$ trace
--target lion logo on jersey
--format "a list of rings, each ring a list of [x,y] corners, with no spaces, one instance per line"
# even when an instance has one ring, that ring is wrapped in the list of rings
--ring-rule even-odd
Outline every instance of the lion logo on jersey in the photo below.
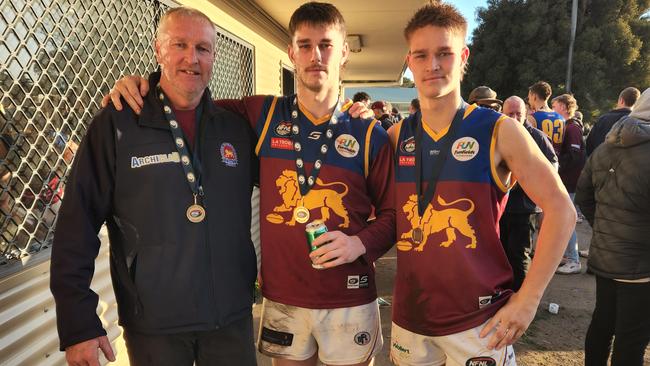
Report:
[[[461,202],[467,202],[471,205],[465,211],[457,208],[445,208],[442,210],[435,210],[430,203],[425,210],[424,214],[421,221],[419,220],[417,199],[417,195],[410,195],[409,199],[406,203],[403,208],[411,225],[412,229],[401,235],[401,240],[396,244],[398,249],[404,251],[408,251],[412,249],[416,251],[423,251],[429,235],[445,230],[447,240],[440,244],[441,247],[449,247],[457,239],[455,231],[457,230],[463,235],[471,239],[471,243],[465,246],[466,248],[475,249],[477,241],[474,230],[469,223],[468,217],[475,209],[474,203],[469,199],[465,198],[461,198],[449,203],[445,202],[443,198],[438,196],[437,201],[440,206],[447,207],[455,205]],[[411,242],[413,238],[413,230],[419,227],[422,229],[422,241],[418,246],[414,248]]]
[[[284,170],[281,175],[277,178],[275,183],[278,188],[283,204],[273,208],[273,212],[266,216],[267,221],[276,224],[280,224],[284,222],[284,218],[280,213],[292,212],[298,205],[303,206],[309,210],[320,209],[322,217],[321,220],[325,221],[330,218],[330,211],[332,211],[344,221],[338,227],[345,228],[349,227],[349,220],[348,213],[343,203],[343,198],[348,192],[348,186],[341,182],[325,183],[318,177],[314,186],[305,197],[302,196],[299,189],[296,172],[291,170]],[[331,186],[338,186],[343,188],[342,192],[338,192],[332,189],[318,189],[315,187],[328,187]],[[294,226],[296,222],[292,213],[291,219],[284,224]]]

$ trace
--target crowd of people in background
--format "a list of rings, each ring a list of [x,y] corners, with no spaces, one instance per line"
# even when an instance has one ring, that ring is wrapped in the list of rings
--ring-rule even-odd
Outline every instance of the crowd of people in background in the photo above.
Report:
[[[611,365],[640,365],[650,337],[650,319],[647,310],[650,306],[650,260],[647,248],[647,230],[649,219],[646,208],[650,201],[647,156],[650,137],[650,88],[642,94],[636,87],[627,87],[621,91],[614,109],[601,115],[590,128],[586,127],[576,99],[572,94],[562,94],[550,99],[552,91],[548,83],[541,81],[530,86],[526,101],[517,96],[511,96],[504,102],[497,98],[497,92],[486,86],[479,86],[470,92],[468,102],[503,113],[524,125],[542,152],[556,167],[564,185],[578,211],[578,224],[586,219],[593,228],[590,248],[579,251],[575,228],[567,245],[561,264],[556,270],[557,274],[570,275],[583,273],[579,256],[589,258],[586,273],[596,275],[596,304],[585,342],[585,365],[606,365],[611,354]],[[515,186],[510,192],[506,209],[500,221],[501,241],[513,270],[513,290],[517,291],[523,282],[534,244],[534,232],[543,218],[543,213],[520,187]]]
[[[356,103],[362,103],[367,108],[373,111],[375,119],[380,122],[382,127],[387,130],[392,126],[400,121],[404,118],[398,109],[389,102],[384,100],[371,101],[371,96],[367,93],[362,91],[354,94],[352,101]],[[407,117],[420,109],[419,100],[416,98],[410,101]]]

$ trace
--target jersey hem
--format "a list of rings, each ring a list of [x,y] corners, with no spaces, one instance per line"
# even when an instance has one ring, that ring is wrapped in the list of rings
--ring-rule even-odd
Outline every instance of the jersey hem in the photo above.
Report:
[[[502,300],[494,304],[484,312],[476,315],[465,321],[449,326],[440,326],[434,331],[421,328],[421,323],[413,322],[409,322],[404,319],[393,318],[392,321],[399,326],[413,333],[420,335],[432,337],[445,336],[455,334],[475,328],[486,322],[496,314],[506,303],[510,296],[507,296]]]
[[[370,296],[356,299],[354,301],[338,302],[327,303],[323,302],[316,303],[306,302],[294,299],[289,299],[281,297],[277,297],[264,292],[263,291],[262,296],[267,299],[277,303],[309,309],[334,309],[347,308],[369,304],[377,299],[376,293]]]

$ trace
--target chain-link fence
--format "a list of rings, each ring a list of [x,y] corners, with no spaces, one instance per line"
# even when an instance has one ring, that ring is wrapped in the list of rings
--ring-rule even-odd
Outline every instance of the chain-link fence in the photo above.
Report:
[[[152,0],[0,0],[0,126],[0,268],[27,263],[32,254],[43,251],[50,246],[58,209],[62,201],[65,182],[75,151],[99,105],[100,99],[122,75],[132,74],[145,75],[156,68],[152,47],[156,21],[168,6]],[[217,58],[210,87],[214,97],[233,98],[253,94],[253,48],[220,29],[217,36]]]

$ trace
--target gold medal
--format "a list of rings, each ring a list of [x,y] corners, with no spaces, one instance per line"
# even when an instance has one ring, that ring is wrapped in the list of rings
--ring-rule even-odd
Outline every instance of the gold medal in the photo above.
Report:
[[[424,238],[423,232],[421,228],[417,227],[419,228],[414,228],[412,231],[412,238],[414,243],[417,244],[421,244]]]
[[[298,206],[294,209],[293,213],[295,221],[302,224],[308,222],[310,217],[310,213],[308,209],[306,207],[302,206]]]
[[[202,222],[205,218],[206,214],[205,210],[202,206],[197,203],[197,196],[198,195],[194,194],[194,204],[190,205],[186,211],[186,215],[189,221],[193,223],[197,223]]]
[[[186,212],[187,217],[189,221],[194,223],[198,223],[204,220],[206,213],[205,214],[205,209],[201,206],[197,204],[194,204],[189,207]]]

